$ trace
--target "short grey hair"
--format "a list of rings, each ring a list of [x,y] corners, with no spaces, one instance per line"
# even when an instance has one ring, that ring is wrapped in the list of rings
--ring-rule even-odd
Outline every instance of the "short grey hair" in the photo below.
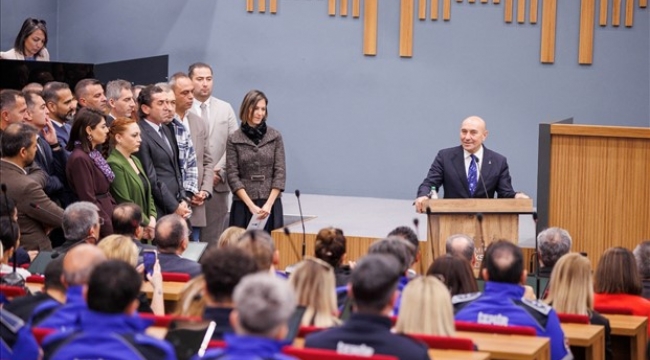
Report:
[[[160,83],[156,83],[155,86],[160,87],[163,91],[164,92],[173,92],[172,88],[171,87],[168,83],[164,82],[158,82]]]
[[[106,98],[109,99],[118,100],[120,96],[123,89],[126,89],[132,91],[132,86],[130,82],[120,79],[109,81],[106,86]]]
[[[65,238],[71,240],[80,240],[87,237],[92,227],[99,223],[99,207],[91,202],[83,201],[72,203],[64,210],[62,226]]]
[[[295,310],[297,303],[295,293],[289,282],[271,274],[261,272],[245,276],[235,288],[233,295],[234,307],[238,314],[240,330],[246,334],[272,337],[278,327],[286,323]]]
[[[650,279],[650,240],[647,240],[637,245],[633,252],[635,257],[638,268],[639,273],[642,279]]]
[[[557,227],[551,227],[539,233],[537,237],[538,245],[538,250],[541,262],[546,267],[553,267],[560,257],[566,254],[570,251],[572,244],[572,239],[569,233],[564,229]]]
[[[464,258],[471,262],[474,257],[475,248],[474,239],[469,236],[465,234],[456,234],[449,236],[446,240],[446,253]],[[454,247],[453,245],[456,239],[461,239],[465,240],[465,245],[462,250]]]
[[[407,271],[415,259],[413,256],[413,245],[397,237],[389,237],[389,238],[378,240],[371,244],[368,250],[368,254],[389,254],[394,256],[400,263],[400,273],[403,274]]]
[[[182,78],[186,78],[189,80],[191,80],[189,76],[186,74],[182,72],[177,72],[171,76],[168,85],[173,89],[176,85],[177,81]]]

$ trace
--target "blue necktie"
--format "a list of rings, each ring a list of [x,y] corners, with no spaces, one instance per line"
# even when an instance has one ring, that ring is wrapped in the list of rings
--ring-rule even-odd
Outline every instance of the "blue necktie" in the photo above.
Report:
[[[477,163],[476,161],[477,159],[475,155],[470,155],[471,159],[471,162],[468,171],[468,180],[470,195],[473,196],[476,190],[478,181],[477,180],[478,176],[477,175]]]

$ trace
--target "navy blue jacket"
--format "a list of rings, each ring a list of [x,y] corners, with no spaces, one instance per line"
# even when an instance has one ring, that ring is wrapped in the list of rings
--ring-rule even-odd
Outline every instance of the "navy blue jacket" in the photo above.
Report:
[[[222,349],[211,349],[206,352],[203,357],[196,356],[191,359],[196,360],[211,360],[215,359],[226,360],[258,360],[262,359],[275,360],[295,360],[295,358],[281,353],[282,348],[291,343],[260,337],[228,334],[225,335],[226,347]]]
[[[163,272],[167,272],[184,273],[188,274],[192,278],[197,276],[201,274],[201,267],[198,262],[183,258],[175,253],[166,253],[158,252],[158,258],[162,273]]]

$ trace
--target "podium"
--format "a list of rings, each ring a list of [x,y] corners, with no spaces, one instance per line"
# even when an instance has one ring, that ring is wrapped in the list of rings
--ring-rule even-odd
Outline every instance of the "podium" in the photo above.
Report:
[[[451,235],[459,233],[469,235],[474,239],[476,248],[481,247],[483,241],[486,248],[493,241],[504,239],[517,243],[519,231],[519,214],[533,214],[532,199],[431,199],[427,204],[430,210],[427,221],[427,242],[421,245],[421,264],[428,267],[434,259],[446,253],[445,248],[446,239]],[[477,217],[480,212],[483,217],[482,224],[480,224]]]

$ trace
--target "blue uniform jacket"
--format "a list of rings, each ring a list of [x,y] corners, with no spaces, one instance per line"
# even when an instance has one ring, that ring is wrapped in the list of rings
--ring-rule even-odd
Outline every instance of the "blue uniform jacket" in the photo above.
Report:
[[[275,340],[267,338],[230,334],[225,335],[226,348],[220,349],[211,349],[206,352],[203,357],[194,356],[192,360],[209,360],[213,359],[234,360],[257,360],[262,359],[285,360],[295,360],[295,358],[281,353],[281,349],[285,346],[291,344],[288,342]]]
[[[48,317],[38,324],[33,325],[42,328],[49,328],[62,330],[75,329],[79,321],[79,316],[82,311],[86,310],[87,306],[83,294],[83,286],[72,286],[67,289],[66,296],[66,303],[57,309]],[[35,315],[39,310],[40,306],[34,312]],[[42,306],[47,304],[44,303]]]
[[[484,324],[508,326],[508,325],[527,326],[535,328],[538,336],[550,337],[551,355],[552,360],[573,359],[572,355],[565,342],[565,337],[554,309],[542,302],[523,299],[525,289],[517,284],[510,284],[486,281],[485,292],[479,293],[457,295],[452,298],[452,302],[456,311],[455,320]]]

